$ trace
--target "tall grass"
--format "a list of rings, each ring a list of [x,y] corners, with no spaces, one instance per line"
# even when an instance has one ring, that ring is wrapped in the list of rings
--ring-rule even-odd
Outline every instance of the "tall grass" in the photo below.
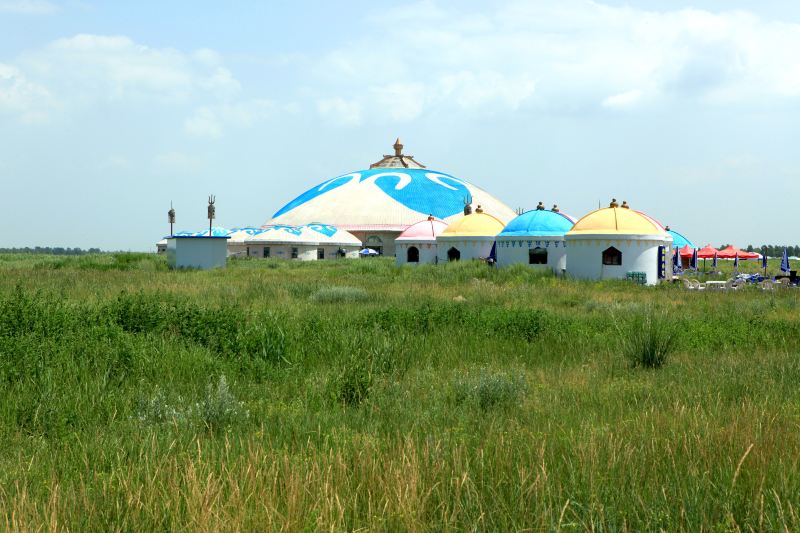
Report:
[[[800,399],[800,310],[797,292],[692,293],[674,287],[644,288],[622,283],[587,283],[560,279],[522,268],[491,269],[477,262],[415,269],[399,268],[386,260],[321,262],[233,261],[221,272],[169,272],[159,257],[0,257],[0,498],[0,527],[9,530],[543,530],[576,529],[645,530],[798,530],[800,434],[795,430]],[[633,366],[661,367],[648,373],[614,367],[624,353]]]

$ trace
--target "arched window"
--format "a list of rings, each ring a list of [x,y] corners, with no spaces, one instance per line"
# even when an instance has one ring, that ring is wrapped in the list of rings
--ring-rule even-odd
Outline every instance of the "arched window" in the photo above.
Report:
[[[419,263],[419,249],[414,246],[410,246],[407,251],[407,262],[412,263]]]
[[[447,256],[449,261],[459,261],[460,259],[461,254],[459,250],[454,247],[452,247],[447,251]]]
[[[547,259],[548,255],[547,250],[537,247],[529,250],[529,264],[547,264]]]
[[[602,261],[603,265],[622,265],[622,253],[613,246],[608,248],[602,252]]]

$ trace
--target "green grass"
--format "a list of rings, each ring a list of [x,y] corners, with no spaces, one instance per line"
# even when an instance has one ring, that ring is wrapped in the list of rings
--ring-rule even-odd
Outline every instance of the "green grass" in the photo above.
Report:
[[[162,258],[144,254],[110,254],[75,257],[0,255],[0,527],[10,530],[459,530],[798,530],[800,506],[800,291],[689,292],[677,286],[642,287],[620,282],[594,283],[559,279],[520,267],[493,270],[478,262],[401,269],[384,259],[308,263],[255,260],[231,261],[225,271],[167,271]]]

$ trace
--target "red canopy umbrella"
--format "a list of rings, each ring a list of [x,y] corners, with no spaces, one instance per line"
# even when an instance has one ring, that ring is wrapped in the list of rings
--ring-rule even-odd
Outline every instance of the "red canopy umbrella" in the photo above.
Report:
[[[687,244],[683,247],[679,249],[679,253],[682,258],[691,258],[693,254],[694,250],[694,249]]]
[[[708,243],[706,246],[698,250],[698,259],[708,259],[713,258],[716,253],[718,258],[720,256],[718,250],[714,248]]]
[[[723,249],[718,252],[718,258],[723,259],[732,259],[738,255],[739,259],[743,260],[748,259],[757,259],[761,256],[757,253],[744,251],[733,246],[729,244],[729,246]]]

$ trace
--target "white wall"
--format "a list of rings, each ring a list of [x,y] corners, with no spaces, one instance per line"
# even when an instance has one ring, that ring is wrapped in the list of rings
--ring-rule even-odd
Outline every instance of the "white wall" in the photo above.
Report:
[[[295,260],[308,261],[313,261],[317,260],[318,254],[318,248],[323,248],[324,252],[324,260],[333,260],[338,258],[336,252],[341,248],[345,250],[346,254],[346,258],[354,259],[359,257],[358,252],[360,248],[356,246],[337,246],[325,245],[321,246],[299,245],[294,246],[290,245],[262,243],[254,244],[248,244],[250,257],[259,258],[264,258],[264,248],[269,246],[270,252],[270,258],[287,259],[292,259],[291,254],[292,247],[297,247],[298,254]]]
[[[654,285],[658,283],[659,257],[658,250],[660,246],[665,246],[668,252],[671,242],[659,240],[653,236],[643,236],[630,235],[626,236],[607,236],[599,238],[584,236],[566,237],[568,259],[567,264],[567,275],[583,279],[625,279],[627,272],[645,272],[647,277],[647,285]],[[602,252],[611,246],[616,247],[622,254],[622,265],[602,265]]]
[[[409,264],[413,265],[418,263],[407,263],[407,255],[408,249],[413,246],[419,250],[419,263],[433,264],[437,263],[437,245],[435,241],[395,241],[396,264],[399,265]]]
[[[453,246],[461,252],[460,261],[475,259],[484,259],[488,257],[495,240],[495,237],[437,237],[437,252],[439,264],[448,262],[448,251]]]
[[[567,265],[567,251],[563,237],[555,236],[541,237],[531,236],[519,237],[498,237],[496,250],[498,266],[507,266],[513,264],[523,264],[535,268],[550,268],[556,275],[561,275]],[[529,251],[538,247],[547,250],[547,265],[529,265]]]
[[[173,268],[189,268],[208,269],[225,267],[227,258],[227,238],[195,238],[191,237],[187,238],[174,237],[168,239],[167,250],[167,261],[169,266]]]

